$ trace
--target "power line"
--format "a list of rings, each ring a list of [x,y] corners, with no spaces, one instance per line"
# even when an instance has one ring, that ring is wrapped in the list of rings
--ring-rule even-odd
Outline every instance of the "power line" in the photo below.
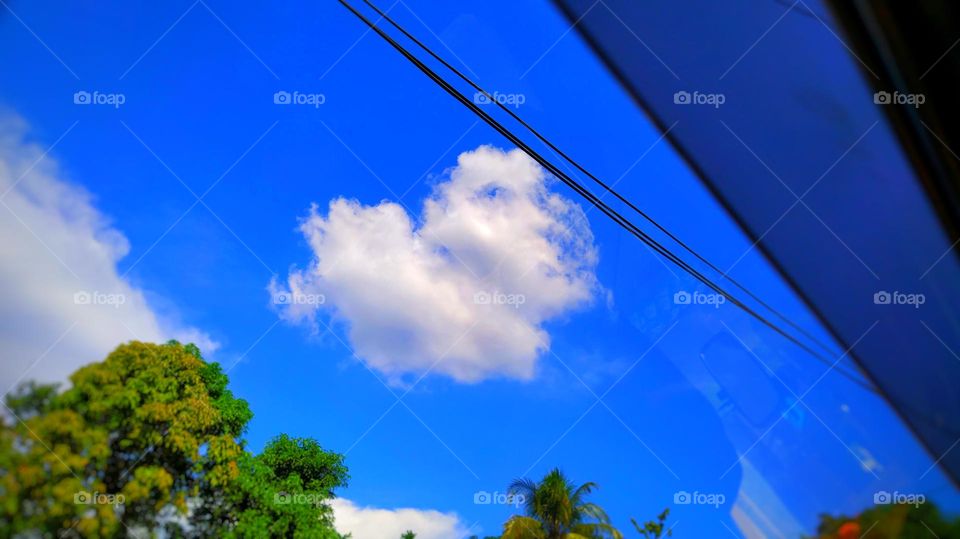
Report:
[[[813,349],[760,314],[716,284],[663,246],[630,221],[587,190],[576,181],[568,176],[463,95],[430,68],[357,10],[345,0],[338,1],[439,86],[482,119],[489,125],[603,213],[654,250],[669,260],[738,307],[818,360],[834,369],[836,363]],[[877,393],[876,389],[842,369],[836,368],[838,372],[860,387],[872,393]]]
[[[602,212],[657,252],[681,268],[761,322],[819,360],[833,367],[834,363],[811,348],[727,292],[663,246],[631,222],[565,174],[463,95],[411,53],[344,0],[338,0],[347,8],[445,91],[472,111],[498,132],[517,146],[577,193],[583,197]],[[872,392],[876,390],[841,369],[842,374],[858,385]]]
[[[440,56],[396,22],[369,0],[364,0],[365,3],[409,39],[478,92],[482,93],[491,102],[495,104],[557,154],[571,164],[577,169],[642,217],[701,262],[749,296],[753,300],[828,353],[832,353],[831,348],[784,315],[778,310],[764,301],[732,277],[701,255],[618,192],[587,170],[509,108]]]

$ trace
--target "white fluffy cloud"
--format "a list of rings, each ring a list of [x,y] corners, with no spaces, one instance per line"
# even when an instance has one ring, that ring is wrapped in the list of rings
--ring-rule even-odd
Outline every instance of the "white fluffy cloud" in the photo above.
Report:
[[[383,509],[357,506],[353,501],[342,499],[336,499],[330,504],[334,510],[335,526],[342,533],[352,533],[352,537],[359,539],[397,539],[404,531],[411,530],[415,532],[417,539],[458,539],[466,536],[469,532],[467,528],[455,514],[436,511],[407,508],[395,509]]]
[[[24,141],[26,126],[19,118],[0,118],[0,275],[0,344],[3,348],[3,358],[0,362],[0,392],[4,393],[19,380],[62,381],[79,366],[99,360],[120,343],[131,340],[162,341],[172,338],[196,343],[208,352],[217,346],[207,335],[195,329],[179,327],[164,320],[150,308],[141,290],[119,275],[116,263],[128,253],[129,245],[122,233],[114,228],[94,206],[88,193],[81,188],[64,180],[52,155],[43,156],[42,148]]]
[[[419,221],[415,222],[402,205],[387,201],[371,207],[341,197],[330,202],[326,217],[314,207],[300,228],[316,256],[306,269],[292,271],[285,284],[271,283],[271,293],[291,292],[292,301],[280,310],[283,318],[314,324],[321,309],[347,324],[349,340],[358,356],[396,382],[406,373],[420,374],[430,369],[466,383],[496,376],[528,379],[533,376],[537,358],[549,345],[549,336],[542,325],[590,301],[598,286],[593,272],[598,259],[591,231],[580,206],[547,189],[545,171],[519,150],[505,152],[487,145],[459,155],[457,164],[424,202]]]

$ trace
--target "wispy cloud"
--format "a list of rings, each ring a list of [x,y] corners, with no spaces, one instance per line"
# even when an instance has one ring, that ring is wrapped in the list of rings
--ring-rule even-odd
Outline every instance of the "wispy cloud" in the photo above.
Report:
[[[65,179],[54,158],[42,148],[24,140],[28,125],[16,117],[0,117],[0,234],[0,294],[3,300],[0,310],[0,339],[4,344],[4,358],[0,365],[0,391],[5,393],[16,383],[30,379],[48,382],[64,381],[69,373],[84,364],[101,359],[119,343],[131,340],[162,341],[173,338],[196,343],[209,353],[218,345],[206,334],[194,328],[184,327],[160,315],[151,308],[142,289],[120,276],[116,264],[131,250],[128,241],[95,206],[88,192]]]

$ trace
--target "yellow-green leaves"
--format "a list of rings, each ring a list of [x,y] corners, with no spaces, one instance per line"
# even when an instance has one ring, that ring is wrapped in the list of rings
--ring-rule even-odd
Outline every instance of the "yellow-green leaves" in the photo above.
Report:
[[[237,437],[252,416],[245,401],[234,398],[226,388],[226,377],[216,365],[204,362],[195,346],[171,342],[163,345],[133,342],[119,346],[104,361],[84,366],[71,376],[72,387],[60,393],[48,386],[28,385],[11,397],[17,421],[3,426],[0,454],[4,472],[0,472],[0,536],[32,531],[76,531],[82,536],[111,537],[125,526],[156,527],[158,511],[169,505],[185,513],[188,497],[194,495],[205,478],[200,472],[207,468],[216,484],[226,485],[237,476],[237,460],[243,451]]]

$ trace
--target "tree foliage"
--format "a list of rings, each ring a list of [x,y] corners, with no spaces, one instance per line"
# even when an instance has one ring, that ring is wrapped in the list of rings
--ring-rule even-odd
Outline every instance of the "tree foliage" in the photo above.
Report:
[[[527,479],[518,479],[510,485],[508,492],[523,504],[525,514],[512,517],[505,523],[502,539],[622,539],[622,534],[610,524],[610,520],[603,508],[585,499],[598,487],[595,483],[590,482],[575,486],[559,469],[554,469],[538,482]]]
[[[635,519],[631,518],[631,522],[638,533],[642,535],[646,539],[659,539],[665,535],[668,537],[672,536],[672,530],[665,527],[665,522],[669,514],[669,508],[665,508],[657,517],[657,519],[648,521],[641,526]]]
[[[172,341],[162,345],[134,342],[120,346],[103,361],[82,367],[70,376],[70,388],[60,392],[56,386],[26,384],[6,399],[7,416],[0,427],[0,536],[7,537],[17,534],[65,537],[124,537],[136,532],[165,530],[170,536],[285,537],[340,537],[333,531],[331,510],[323,503],[348,479],[342,456],[324,451],[315,441],[279,436],[257,457],[246,451],[241,437],[252,415],[247,403],[227,390],[228,378],[217,363],[204,362],[197,347]],[[286,503],[279,495],[289,493],[302,494],[309,503]]]
[[[332,512],[325,502],[334,496],[334,489],[346,484],[348,476],[341,455],[325,451],[312,439],[290,437],[281,435],[269,443],[261,454],[256,456],[245,455],[240,464],[240,476],[230,489],[217,489],[215,485],[205,485],[193,517],[193,532],[198,537],[219,536],[233,538],[279,537],[337,539],[341,537],[334,529]]]
[[[349,481],[343,455],[324,450],[316,440],[279,434],[257,456],[247,451],[242,437],[252,414],[246,401],[235,397],[228,388],[228,377],[217,363],[205,362],[196,346],[172,341],[162,345],[138,342],[121,345],[103,361],[84,366],[71,375],[69,389],[29,382],[5,398],[6,414],[0,414],[0,537],[79,537],[102,538],[160,535],[173,538],[216,537],[247,539],[272,537],[346,539],[335,530],[330,500]],[[602,508],[586,500],[598,486],[594,483],[574,484],[556,468],[538,482],[525,479],[512,482],[508,492],[523,504],[524,513],[506,521],[501,539],[622,539]],[[645,537],[661,538],[667,514],[665,510],[658,519],[636,527]],[[408,529],[400,539],[414,539],[417,535]],[[933,513],[923,517],[942,526]]]
[[[842,515],[836,516],[825,514],[821,515],[816,535],[812,539],[915,539],[937,537],[944,539],[960,539],[960,520],[948,520],[934,503],[927,501],[918,505],[896,504],[876,505],[852,517]]]

